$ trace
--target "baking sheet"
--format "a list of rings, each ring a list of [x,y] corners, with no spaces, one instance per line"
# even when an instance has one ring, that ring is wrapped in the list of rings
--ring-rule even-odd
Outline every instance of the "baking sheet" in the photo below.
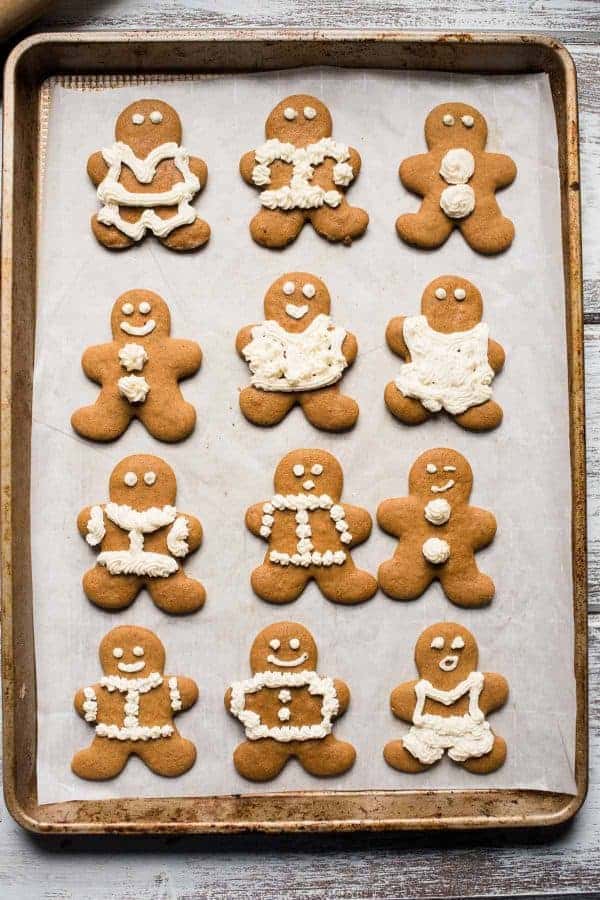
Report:
[[[527,788],[574,793],[575,686],[574,682],[567,375],[556,127],[546,75],[496,77],[335,69],[312,69],[248,75],[127,82],[116,78],[86,90],[85,81],[50,82],[42,198],[33,415],[31,515],[38,703],[38,802],[135,796],[184,796],[322,789]],[[498,594],[486,610],[464,610],[450,604],[436,584],[418,601],[399,604],[379,593],[366,604],[349,609],[326,602],[313,583],[293,605],[275,607],[253,596],[249,572],[261,562],[266,545],[244,529],[245,507],[271,495],[274,465],[290,448],[319,446],[337,455],[345,472],[344,500],[374,510],[384,497],[406,495],[408,468],[427,447],[451,446],[469,458],[475,475],[472,503],[493,510],[500,526],[494,543],[476,557],[481,568],[494,578]],[[165,616],[143,591],[130,609],[113,616],[89,604],[81,588],[81,576],[96,558],[77,533],[75,519],[83,505],[106,501],[109,472],[122,457],[135,452],[153,452],[169,461],[179,479],[178,508],[198,515],[205,529],[204,546],[184,563],[187,571],[204,582],[209,596],[203,611],[184,619]],[[224,712],[222,695],[230,681],[249,676],[248,653],[254,636],[264,625],[283,619],[299,620],[313,632],[320,650],[319,671],[346,680],[353,694],[350,707],[333,732],[357,747],[357,764],[344,777],[314,780],[293,760],[275,781],[258,787],[239,777],[232,765],[232,751],[243,738],[242,726]],[[263,294],[276,276],[297,269],[321,276],[331,291],[333,319],[358,336],[359,359],[343,380],[343,391],[359,401],[362,416],[349,435],[325,435],[312,428],[296,408],[279,427],[263,431],[244,421],[237,404],[237,390],[248,383],[248,370],[233,349],[238,328],[261,319]],[[126,254],[110,254],[95,241],[87,223],[98,206],[84,167],[89,154],[112,142],[115,117],[132,99],[156,96],[173,104],[183,118],[183,144],[209,164],[209,181],[195,205],[214,230],[209,245],[196,255],[175,255],[150,238]],[[508,351],[505,372],[495,380],[495,395],[506,411],[503,426],[489,435],[468,434],[443,416],[411,430],[391,417],[383,404],[383,389],[401,365],[384,344],[385,325],[393,315],[418,313],[423,286],[442,272],[462,274],[481,288],[491,335]],[[175,719],[181,732],[197,744],[199,758],[190,773],[170,781],[154,775],[136,758],[115,781],[87,783],[70,773],[71,755],[92,740],[92,729],[71,710],[75,689],[100,679],[97,645],[109,628],[129,622],[153,629],[167,647],[167,672],[192,676],[201,687],[198,705]],[[242,183],[237,167],[241,154],[262,143],[265,117],[279,99],[292,92],[316,93],[332,110],[335,138],[359,148],[364,165],[348,199],[371,214],[367,235],[349,248],[327,244],[307,224],[296,243],[279,253],[260,248],[249,237],[247,224],[258,208],[258,192]],[[109,313],[118,294],[138,286],[158,291],[170,304],[174,335],[197,338],[205,352],[202,369],[183,389],[198,411],[198,427],[189,440],[174,446],[155,442],[136,421],[114,445],[97,445],[81,439],[69,427],[71,411],[95,399],[98,389],[81,373],[80,358],[84,347],[110,340]],[[486,778],[471,775],[446,759],[422,776],[404,775],[389,768],[380,754],[385,743],[408,729],[389,712],[389,693],[397,683],[415,677],[412,648],[423,627],[442,619],[460,621],[474,632],[480,646],[480,669],[504,673],[512,690],[506,707],[490,716],[492,728],[507,739],[510,754],[503,768]],[[424,150],[423,121],[433,105],[452,98],[481,108],[489,124],[488,149],[512,155],[520,169],[515,184],[498,195],[502,210],[516,222],[516,240],[508,253],[492,259],[475,254],[456,232],[440,250],[426,254],[400,243],[393,226],[397,214],[419,207],[397,178],[399,160]],[[356,564],[372,572],[392,554],[396,542],[375,526],[369,542],[352,551]]]

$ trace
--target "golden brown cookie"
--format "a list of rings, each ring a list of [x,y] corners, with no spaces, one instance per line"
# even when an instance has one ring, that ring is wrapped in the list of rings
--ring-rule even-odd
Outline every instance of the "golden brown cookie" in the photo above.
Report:
[[[71,424],[78,433],[91,440],[110,441],[119,437],[135,417],[141,421],[153,437],[170,443],[186,438],[194,429],[196,418],[195,408],[183,399],[178,382],[197,373],[203,357],[199,345],[194,341],[170,338],[170,314],[168,306],[160,296],[150,291],[138,289],[123,293],[114,303],[111,315],[112,342],[87,348],[82,357],[82,366],[87,377],[101,385],[100,395],[93,405],[81,408],[72,415]]]
[[[485,716],[506,704],[509,691],[507,682],[501,674],[477,672],[478,648],[474,636],[465,627],[449,622],[442,622],[429,627],[420,635],[415,648],[415,661],[419,679],[400,684],[392,692],[390,702],[393,715],[413,726],[402,739],[389,742],[384,748],[384,756],[389,765],[403,772],[416,773],[424,771],[440,760],[446,751],[452,760],[474,774],[488,774],[497,770],[505,761],[507,751],[505,739],[493,733]]]
[[[485,152],[488,131],[485,117],[474,107],[461,103],[442,103],[430,112],[425,122],[425,136],[429,152],[405,159],[400,166],[399,173],[403,186],[424,199],[417,214],[402,214],[395,223],[400,237],[409,244],[425,249],[437,248],[445,242],[454,228],[458,228],[473,250],[486,254],[494,254],[505,250],[511,245],[514,235],[514,224],[502,214],[495,197],[495,192],[510,185],[516,177],[516,165],[509,156]]]
[[[349,689],[344,681],[317,674],[317,648],[311,633],[302,625],[292,622],[280,622],[263,629],[254,640],[250,654],[251,678],[232,683],[225,694],[225,708],[244,725],[247,740],[238,746],[234,753],[234,765],[241,776],[252,781],[266,781],[278,776],[290,758],[295,757],[309,774],[322,777],[341,775],[350,769],[357,755],[351,744],[337,740],[332,733],[333,721],[347,711],[350,699]]]
[[[467,460],[456,451],[446,448],[436,448],[425,452],[416,459],[409,473],[409,497],[385,500],[378,506],[377,519],[381,529],[400,539],[393,558],[380,565],[378,575],[379,585],[386,594],[395,600],[412,600],[422,595],[432,581],[438,579],[449,601],[464,607],[478,607],[491,602],[495,591],[493,580],[478,570],[473,553],[491,544],[496,531],[496,519],[489,511],[468,505],[473,483],[473,473]]]
[[[115,777],[122,771],[131,755],[136,755],[156,774],[172,777],[184,774],[194,765],[197,751],[193,743],[181,736],[173,722],[174,715],[193,706],[198,696],[197,684],[190,678],[164,674],[165,650],[161,642],[153,632],[137,626],[129,625],[115,628],[104,637],[99,648],[100,663],[104,674],[98,683],[78,690],[73,703],[77,713],[95,728],[95,737],[89,747],[76,753],[71,764],[72,771],[81,778],[92,780],[105,780]]]
[[[370,599],[377,592],[377,581],[368,573],[355,567],[349,549],[366,541],[372,531],[371,515],[362,508],[341,503],[340,499],[343,487],[343,474],[339,462],[327,451],[316,449],[297,449],[284,456],[277,466],[274,477],[275,493],[270,499],[251,506],[246,513],[246,526],[254,534],[263,538],[269,544],[263,564],[253,571],[251,581],[253,589],[260,598],[272,603],[287,603],[297,599],[311,579],[315,580],[322,594],[330,601],[345,604],[356,604]]]
[[[492,379],[504,366],[505,354],[501,345],[489,338],[489,327],[482,321],[483,303],[480,293],[473,284],[460,276],[444,275],[435,279],[426,287],[421,299],[421,315],[393,318],[387,326],[386,339],[390,349],[406,361],[397,378],[386,386],[385,401],[388,408],[401,422],[412,425],[421,424],[443,408],[462,427],[475,431],[484,431],[497,427],[502,419],[502,408],[492,398]]]
[[[339,383],[345,369],[354,362],[357,352],[357,341],[353,334],[334,324],[330,316],[331,302],[329,292],[323,282],[315,276],[305,272],[291,272],[278,278],[267,291],[264,301],[265,322],[243,327],[236,337],[237,352],[248,362],[252,374],[251,385],[241,391],[239,401],[244,416],[255,425],[270,426],[279,423],[297,403],[312,425],[323,430],[337,432],[351,428],[357,421],[359,410],[354,400],[340,393]]]
[[[261,211],[251,220],[250,231],[256,243],[269,248],[281,248],[295,240],[306,221],[310,221],[319,234],[331,241],[349,244],[365,232],[370,218],[364,210],[350,206],[344,196],[346,189],[360,172],[361,157],[355,149],[332,139],[332,119],[328,108],[318,99],[309,95],[300,94],[286,97],[270,113],[265,125],[266,143],[244,155],[240,161],[240,172],[246,183],[260,188]]]
[[[174,472],[161,458],[149,455],[134,455],[125,458],[112,470],[109,483],[109,502],[84,508],[77,518],[78,529],[89,545],[100,550],[96,565],[84,574],[83,590],[90,601],[107,610],[116,611],[129,607],[143,587],[147,589],[156,605],[165,612],[179,614],[195,612],[205,604],[205,590],[201,583],[187,576],[180,561],[199,547],[202,541],[202,527],[197,518],[187,513],[181,513],[175,506],[177,484]]]
[[[144,99],[133,102],[121,112],[115,124],[115,143],[92,154],[87,163],[88,175],[96,186],[101,209],[91,220],[92,231],[99,242],[109,249],[126,249],[139,242],[149,230],[169,249],[181,251],[197,249],[210,239],[210,226],[197,216],[190,202],[207,182],[207,166],[203,160],[192,156],[181,146],[182,128],[179,116],[171,106],[157,99]]]

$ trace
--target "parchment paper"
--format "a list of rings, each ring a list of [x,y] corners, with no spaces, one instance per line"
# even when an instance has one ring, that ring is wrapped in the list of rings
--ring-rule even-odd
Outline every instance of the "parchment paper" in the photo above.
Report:
[[[38,696],[38,789],[40,802],[113,797],[254,793],[258,789],[235,773],[231,753],[244,736],[240,724],[224,712],[223,695],[229,681],[249,676],[248,652],[256,632],[269,623],[290,617],[309,626],[319,644],[321,672],[345,679],[352,692],[351,706],[334,731],[357,746],[357,765],[343,777],[326,781],[310,778],[294,760],[262,792],[300,789],[525,788],[572,792],[575,712],[570,544],[570,486],[564,306],[556,129],[547,76],[481,77],[335,69],[331,68],[121,86],[119,79],[93,90],[51,83],[42,210],[35,373],[31,513]],[[452,605],[434,584],[419,601],[399,604],[380,594],[365,604],[351,609],[326,602],[313,583],[293,605],[277,608],[254,597],[248,581],[251,571],[262,559],[266,546],[243,527],[246,506],[271,496],[273,467],[286,451],[299,446],[321,446],[337,455],[345,472],[344,500],[375,511],[382,498],[406,495],[408,468],[427,447],[450,446],[467,455],[476,476],[472,503],[493,510],[500,526],[493,545],[477,555],[479,566],[494,578],[498,594],[489,609],[467,611]],[[205,610],[184,619],[163,615],[144,591],[127,611],[112,616],[88,603],[80,579],[96,558],[76,531],[76,514],[86,504],[106,501],[109,472],[122,457],[137,451],[163,456],[177,472],[179,510],[197,513],[205,529],[204,546],[184,564],[208,589]],[[323,278],[331,291],[333,318],[358,336],[360,355],[342,382],[344,391],[358,400],[362,412],[356,430],[342,437],[314,430],[297,407],[279,427],[264,431],[245,422],[238,408],[237,390],[248,383],[248,370],[233,349],[238,328],[261,320],[263,295],[274,278],[293,269],[311,271]],[[184,145],[209,163],[209,183],[195,204],[213,230],[206,249],[190,256],[173,254],[151,238],[127,253],[111,254],[95,242],[88,223],[98,204],[85,170],[88,154],[112,142],[115,117],[126,104],[141,96],[159,96],[175,106],[183,121]],[[501,428],[488,435],[467,434],[443,415],[414,430],[394,421],[383,404],[383,389],[401,365],[386,347],[383,331],[392,315],[418,313],[421,292],[430,279],[444,272],[461,273],[481,288],[491,335],[507,349],[507,362],[493,389],[506,414]],[[134,758],[119,778],[104,784],[81,781],[69,771],[72,753],[90,743],[93,731],[71,708],[75,689],[100,679],[97,646],[108,629],[129,622],[155,629],[167,648],[167,672],[192,676],[200,686],[199,703],[177,719],[178,728],[198,746],[197,764],[181,779],[160,779]],[[359,148],[364,168],[349,193],[350,202],[368,210],[371,220],[366,236],[349,248],[327,244],[307,224],[297,242],[281,253],[260,248],[249,239],[248,222],[258,208],[258,193],[243,183],[237,169],[239,156],[262,142],[266,114],[285,94],[303,91],[321,96],[332,110],[335,138]],[[138,422],[110,446],[85,442],[69,428],[72,410],[95,399],[99,389],[84,377],[79,361],[84,347],[110,340],[109,313],[118,294],[135,287],[151,288],[166,298],[172,311],[173,335],[197,338],[205,352],[201,373],[184,384],[184,394],[199,410],[194,436],[174,447],[154,441]],[[382,757],[383,744],[408,730],[389,713],[389,693],[397,683],[415,677],[413,646],[422,628],[446,618],[469,626],[480,644],[480,669],[503,673],[510,683],[510,702],[489,721],[510,747],[505,767],[486,778],[471,775],[446,759],[424,775],[410,777],[388,768]],[[422,124],[432,106],[449,98],[469,102],[483,111],[489,123],[488,149],[510,154],[519,166],[516,183],[498,196],[504,212],[516,222],[516,239],[510,251],[494,259],[474,254],[457,231],[437,252],[421,253],[400,242],[393,227],[396,216],[419,206],[396,177],[400,160],[425,149]],[[375,526],[369,542],[352,552],[357,564],[374,573],[396,544]]]

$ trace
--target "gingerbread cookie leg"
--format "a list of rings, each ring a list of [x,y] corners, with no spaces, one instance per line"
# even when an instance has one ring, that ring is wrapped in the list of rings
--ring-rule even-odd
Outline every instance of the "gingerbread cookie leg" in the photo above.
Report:
[[[123,769],[131,752],[122,742],[116,741],[107,742],[105,738],[95,737],[90,746],[76,753],[73,758],[71,764],[72,771],[79,777],[89,780],[106,780],[116,777]]]
[[[130,408],[114,391],[102,390],[95,403],[81,408],[75,411],[71,418],[72,427],[81,435],[87,439],[105,442],[115,440],[127,429],[132,417]]]
[[[325,205],[310,212],[310,219],[317,233],[333,242],[342,242],[349,244],[355,239],[363,235],[368,226],[369,216],[365,211],[357,207],[352,207],[344,197],[336,208]]]
[[[424,557],[417,556],[412,548],[405,551],[400,547],[392,559],[381,564],[378,571],[378,579],[379,585],[386,595],[397,600],[412,600],[421,596],[434,579],[431,569]]]
[[[97,214],[91,217],[91,225],[93,233],[99,243],[110,249],[125,249],[130,247],[136,242],[130,238],[114,226],[108,226],[98,221]]]
[[[472,249],[483,254],[497,254],[507,249],[512,243],[515,231],[514,226],[511,220],[503,216],[494,195],[477,197],[477,205],[471,214],[459,223],[459,227],[463,235]]]
[[[296,755],[303,768],[310,774],[317,776],[327,776],[331,777],[344,774],[352,767],[356,758],[356,751],[350,743],[337,740],[334,735],[330,734],[322,740],[304,742],[297,751]]]
[[[439,205],[439,199],[429,195],[422,203],[418,212],[399,216],[396,222],[396,229],[400,237],[409,244],[424,249],[434,249],[445,243],[453,229],[453,222],[445,214]]]
[[[186,614],[197,611],[205,604],[206,592],[202,584],[198,581],[189,577],[181,569],[167,578],[149,579],[146,585],[154,603],[165,612],[172,614]]]
[[[303,568],[292,566],[286,568],[266,562],[252,571],[251,582],[252,588],[261,599],[273,603],[287,603],[296,600],[302,593],[309,579],[306,570]]]
[[[479,758],[471,758],[460,763],[465,769],[474,774],[488,774],[497,770],[504,764],[507,753],[507,746],[505,740],[498,735],[495,735],[493,747],[490,752]],[[450,750],[448,756],[453,757]]]
[[[495,428],[501,423],[503,416],[503,411],[499,404],[493,400],[489,400],[484,403],[470,408],[463,413],[454,416],[455,421],[462,427],[466,429],[478,432],[490,430]]]
[[[410,753],[405,748],[401,740],[395,740],[387,743],[384,748],[383,754],[387,763],[394,768],[405,773],[416,774],[426,770],[431,767],[421,763]]]
[[[108,610],[120,610],[129,606],[137,596],[143,585],[143,580],[136,575],[113,575],[103,566],[97,565],[85,573],[83,577],[83,588],[88,599],[96,605]]]
[[[194,407],[184,399],[177,383],[171,385],[164,383],[158,392],[153,394],[151,389],[145,401],[138,410],[138,417],[153,437],[166,442],[177,442],[186,438],[192,433],[196,422],[196,413]]]
[[[269,426],[277,424],[282,421],[295,404],[297,399],[294,393],[277,393],[273,391],[266,392],[249,385],[241,391],[239,397],[239,402],[242,413],[252,423],[261,426]]]
[[[259,245],[276,249],[285,247],[296,239],[303,227],[305,221],[304,212],[296,210],[281,211],[277,209],[272,210],[263,208],[252,219],[250,225],[251,236]]]
[[[271,739],[264,739],[260,741],[247,741],[239,745],[234,752],[233,757],[235,768],[242,777],[252,781],[268,781],[277,776],[282,770],[290,756],[288,744],[283,744]]]
[[[338,432],[347,430],[353,427],[357,420],[359,413],[359,407],[355,400],[340,393],[338,385],[333,385],[324,389],[298,394],[298,400],[307,418],[315,427],[327,431]]]
[[[159,239],[162,244],[172,250],[185,251],[197,249],[207,243],[210,237],[211,232],[210,225],[198,217],[195,221],[188,225],[181,226],[175,229],[166,236]]]
[[[422,423],[429,419],[431,415],[425,408],[420,401],[414,398],[404,396],[394,382],[389,382],[385,390],[384,397],[386,405],[390,412],[398,419],[406,424],[413,425],[417,425]]]
[[[150,769],[156,774],[168,777],[174,777],[184,774],[193,766],[196,759],[196,748],[192,742],[182,737],[176,732],[169,737],[167,742],[155,741],[148,741],[145,745],[138,744],[137,754]]]
[[[377,580],[367,572],[356,568],[349,555],[342,568],[335,566],[317,569],[314,577],[323,595],[330,601],[345,604],[354,604],[366,601],[373,597],[377,590]]]
[[[452,603],[464,607],[477,607],[488,604],[494,598],[495,588],[493,580],[478,569],[474,559],[467,561],[463,559],[455,563],[451,557],[439,573],[439,579],[445,594]]]

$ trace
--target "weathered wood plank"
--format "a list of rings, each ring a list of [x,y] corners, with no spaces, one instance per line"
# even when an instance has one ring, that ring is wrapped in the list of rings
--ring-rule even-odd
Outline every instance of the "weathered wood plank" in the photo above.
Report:
[[[587,480],[588,520],[588,580],[589,584],[588,599],[590,612],[600,613],[600,325],[586,325],[585,332],[586,403]]]

